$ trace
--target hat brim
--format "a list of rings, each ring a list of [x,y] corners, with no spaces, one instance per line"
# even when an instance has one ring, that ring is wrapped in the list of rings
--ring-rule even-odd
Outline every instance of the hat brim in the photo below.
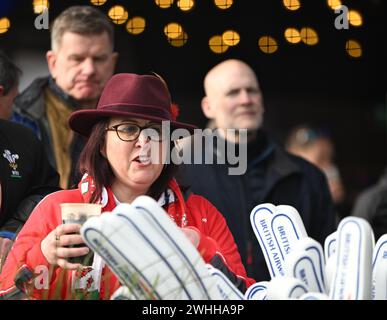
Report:
[[[85,137],[89,137],[89,136],[94,125],[101,120],[113,117],[130,117],[147,120],[152,120],[157,122],[168,121],[173,129],[181,128],[186,129],[192,134],[197,127],[196,126],[180,122],[169,120],[155,116],[153,116],[142,114],[127,112],[112,110],[106,110],[106,111],[94,109],[95,110],[91,110],[79,110],[72,113],[69,118],[69,125],[72,130]]]

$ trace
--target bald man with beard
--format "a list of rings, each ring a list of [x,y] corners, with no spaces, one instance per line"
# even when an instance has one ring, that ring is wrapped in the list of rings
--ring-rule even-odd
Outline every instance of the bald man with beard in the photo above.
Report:
[[[224,61],[212,68],[207,74],[204,80],[205,96],[202,100],[202,111],[211,122],[217,139],[212,150],[215,159],[219,159],[219,154],[224,153],[224,163],[205,164],[205,158],[209,154],[205,144],[201,145],[201,150],[196,149],[197,144],[193,143],[194,137],[184,142],[183,153],[189,148],[196,161],[182,164],[178,180],[181,184],[193,192],[208,198],[224,216],[236,242],[248,275],[258,281],[269,280],[270,276],[260,247],[251,227],[249,216],[252,209],[257,205],[263,203],[271,203],[275,205],[291,205],[299,211],[308,235],[323,244],[326,237],[335,230],[335,219],[333,205],[325,176],[317,167],[299,157],[291,155],[272,139],[262,127],[264,118],[264,103],[258,80],[252,68],[242,61],[233,59]],[[229,169],[236,165],[227,160],[227,151],[240,149],[239,159],[247,162],[246,169],[242,174],[231,175]],[[197,160],[198,154],[203,156],[200,164]],[[247,129],[247,133],[243,135],[241,129]],[[247,150],[245,155],[242,150]]]

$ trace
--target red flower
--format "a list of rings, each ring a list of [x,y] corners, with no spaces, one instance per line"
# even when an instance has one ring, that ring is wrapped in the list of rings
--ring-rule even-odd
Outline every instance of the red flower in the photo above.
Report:
[[[171,107],[172,119],[173,121],[177,121],[176,120],[179,114],[179,106],[175,103],[171,103]]]

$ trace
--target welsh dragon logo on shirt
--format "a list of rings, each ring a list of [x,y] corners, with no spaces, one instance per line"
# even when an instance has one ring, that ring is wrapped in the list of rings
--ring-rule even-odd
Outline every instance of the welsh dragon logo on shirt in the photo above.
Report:
[[[19,155],[17,154],[13,154],[7,149],[5,149],[3,155],[4,158],[8,160],[10,168],[11,168],[11,177],[14,178],[21,178],[20,172],[17,170],[18,166],[17,162],[15,161],[19,159]]]

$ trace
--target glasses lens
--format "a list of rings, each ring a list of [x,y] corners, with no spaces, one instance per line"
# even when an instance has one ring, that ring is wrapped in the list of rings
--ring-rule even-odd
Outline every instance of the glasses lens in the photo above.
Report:
[[[131,141],[137,139],[137,138],[139,135],[140,131],[140,127],[134,124],[119,124],[121,125],[117,126],[117,133],[120,139],[126,141]]]

